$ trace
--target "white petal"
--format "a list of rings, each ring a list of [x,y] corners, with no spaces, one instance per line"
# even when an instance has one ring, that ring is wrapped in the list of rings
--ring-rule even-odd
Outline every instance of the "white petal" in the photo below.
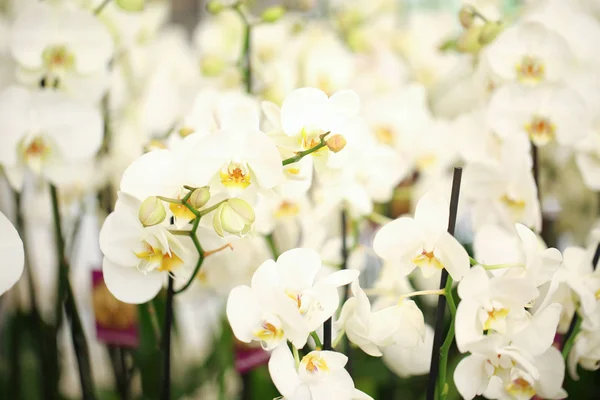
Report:
[[[535,384],[536,391],[538,396],[545,399],[562,399],[562,387],[565,375],[565,362],[560,351],[551,345],[545,353],[538,357],[536,357],[536,364],[540,372],[540,380]]]
[[[265,189],[269,189],[281,183],[284,179],[282,162],[280,154],[274,142],[266,135],[259,131],[253,131],[248,134],[243,158],[248,164],[250,168],[256,177],[260,186]]]
[[[437,191],[431,190],[421,197],[417,204],[414,219],[423,229],[427,236],[431,235],[436,236],[443,232],[447,231],[449,216],[449,205],[446,200],[440,197]],[[425,238],[429,241],[429,237]]]
[[[517,334],[512,344],[527,350],[531,354],[535,356],[544,353],[553,343],[561,312],[562,306],[558,303],[553,303],[544,309],[537,312],[531,319],[528,326]]]
[[[99,241],[100,248],[104,255],[114,263],[127,267],[134,267],[138,264],[139,260],[134,253],[140,248],[143,231],[143,227],[139,221],[136,212],[122,205],[120,198],[117,202],[118,208],[107,217],[100,232]]]
[[[7,88],[0,93],[0,130],[2,133],[0,136],[0,163],[5,165],[12,166],[18,163],[18,144],[30,127],[29,122],[28,114],[31,107],[31,96],[28,90],[17,86],[12,86]]]
[[[321,266],[321,260],[319,255],[314,249],[304,248],[298,248],[284,252],[278,257],[277,264],[277,269],[282,279],[282,284],[286,289],[301,290],[312,286],[317,273]]]
[[[334,400],[351,399],[354,392],[354,384],[351,377],[346,370],[343,369],[336,372],[331,373],[326,380],[321,380],[310,384],[309,386],[312,397],[313,400],[329,399]]]
[[[338,271],[332,273],[325,278],[319,281],[320,283],[324,283],[332,285],[338,287],[346,285],[356,280],[361,272],[357,270],[346,269]]]
[[[299,134],[303,128],[311,129],[320,127],[323,120],[328,109],[328,98],[326,94],[319,89],[311,88],[301,88],[293,91],[286,97],[282,105],[281,112],[282,127],[285,133],[290,136],[295,136]]]
[[[124,267],[114,263],[105,257],[103,261],[103,272],[104,280],[108,288],[115,298],[123,302],[133,304],[139,304],[144,303],[154,298],[162,288],[164,280],[164,274],[157,271],[153,271],[146,274],[139,271],[134,267]]]
[[[440,260],[449,274],[455,281],[459,281],[469,271],[470,267],[469,255],[464,248],[452,235],[447,232],[443,232],[436,243],[436,248],[435,253],[439,255]]]
[[[484,368],[485,358],[477,355],[469,355],[461,360],[457,366],[454,373],[454,382],[459,393],[466,400],[472,400],[477,394],[482,394],[487,386],[488,382]]]
[[[286,342],[278,347],[272,352],[268,365],[270,375],[273,382],[281,394],[285,397],[295,399],[295,393],[302,384],[297,372],[292,354]]]
[[[176,197],[182,184],[178,178],[183,173],[183,169],[176,158],[176,155],[171,150],[154,150],[141,156],[128,166],[122,176],[120,186],[120,190],[134,196],[142,201],[151,196]]]
[[[467,351],[467,345],[480,339],[483,335],[483,328],[478,319],[478,313],[482,307],[478,303],[467,300],[462,300],[458,305],[455,318],[455,331],[457,347],[462,354]],[[466,278],[460,283],[462,285]]]
[[[238,286],[232,289],[228,297],[226,309],[226,314],[234,334],[238,340],[248,343],[254,339],[253,329],[261,323],[261,310],[258,301],[250,287],[246,286]]]
[[[358,114],[360,109],[360,99],[358,95],[354,91],[350,90],[343,90],[337,92],[331,96],[329,100],[331,111],[336,114],[343,118],[349,118]]]
[[[2,255],[2,263],[0,267],[0,295],[9,290],[19,279],[23,271],[24,263],[24,254],[23,243],[18,233],[15,228],[2,212],[0,212],[0,252]]]
[[[391,222],[383,226],[377,233],[373,242],[373,249],[379,256],[385,260],[403,260],[414,255],[416,251],[420,250],[419,247],[422,247],[423,238],[421,237],[419,228],[416,222],[412,218],[402,217]]]

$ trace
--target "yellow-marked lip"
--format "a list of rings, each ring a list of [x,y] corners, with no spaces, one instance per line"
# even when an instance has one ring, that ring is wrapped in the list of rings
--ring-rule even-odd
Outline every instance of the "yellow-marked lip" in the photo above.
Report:
[[[542,61],[534,57],[530,56],[524,56],[521,61],[516,65],[516,69],[517,75],[518,80],[524,83],[538,83],[545,79],[545,67]]]
[[[230,163],[226,169],[220,171],[220,175],[221,183],[226,187],[242,188],[243,189],[247,188],[251,183],[251,177],[247,167],[240,164]]]
[[[329,372],[329,368],[326,362],[323,358],[318,355],[314,354],[309,354],[302,359],[302,364],[304,364],[304,367],[307,372],[312,374],[320,372]]]

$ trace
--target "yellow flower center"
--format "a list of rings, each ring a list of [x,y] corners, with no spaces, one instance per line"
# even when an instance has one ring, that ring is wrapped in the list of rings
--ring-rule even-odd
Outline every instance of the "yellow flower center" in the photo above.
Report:
[[[186,137],[195,132],[196,131],[192,128],[187,127],[183,127],[178,130],[178,134],[183,138]]]
[[[313,374],[319,372],[328,372],[329,368],[325,360],[321,357],[319,355],[310,353],[302,359],[302,363],[304,367],[307,372]]]
[[[186,220],[191,220],[195,218],[195,216],[191,210],[183,204],[170,203],[169,208],[175,217],[179,219]],[[181,199],[181,196],[178,196],[178,199]],[[188,205],[190,204],[188,200]]]
[[[487,312],[487,318],[482,329],[486,330],[495,329],[495,325],[499,322],[505,319],[509,313],[509,309],[505,308],[498,309],[494,308],[492,310]]]
[[[295,302],[297,307],[301,312],[302,314],[302,295],[294,292],[290,290],[286,290],[285,293],[289,298]]]
[[[518,378],[509,383],[505,388],[506,390],[513,398],[521,400],[522,399],[529,399],[536,395],[536,391],[535,390],[528,381],[522,378]]]
[[[150,244],[146,244],[146,248],[145,251],[134,253],[138,259],[143,260],[152,265],[157,265],[157,269],[160,271],[166,271],[171,272],[183,263],[183,262],[178,256],[173,253],[163,253],[161,250],[153,248]]]
[[[394,133],[392,129],[386,126],[381,126],[374,129],[374,133],[378,141],[383,144],[392,145],[394,142]]]
[[[537,116],[535,116],[530,122],[525,125],[525,129],[528,134],[530,138],[536,145],[541,146],[545,145],[553,139],[555,135],[556,127],[549,119]]]
[[[501,202],[506,206],[507,206],[510,211],[516,219],[519,219],[524,210],[526,206],[526,201],[504,194],[500,199]]]
[[[74,55],[64,46],[52,46],[45,49],[42,54],[42,57],[45,67],[51,70],[67,70],[72,68],[74,64]]]
[[[253,333],[259,340],[267,342],[274,340],[280,340],[284,337],[284,332],[283,330],[268,322],[264,321],[262,325],[262,329],[259,330]]]
[[[436,155],[431,153],[429,154],[425,154],[416,159],[416,164],[419,170],[424,170],[430,168],[435,165],[438,159]]]
[[[427,267],[431,268],[440,269],[440,270],[444,268],[444,266],[438,258],[434,255],[433,251],[429,252],[424,250],[422,252],[411,260],[411,262],[419,267],[424,268],[422,267],[428,268]]]
[[[42,137],[36,137],[27,144],[24,143],[22,146],[22,155],[24,162],[28,165],[30,169],[38,173],[41,172],[42,164],[47,158],[51,154],[51,149]]]
[[[220,171],[220,178],[223,185],[227,187],[235,187],[244,189],[251,184],[251,177],[249,172],[247,168],[240,164],[235,163],[231,162],[227,167],[227,169]]]
[[[538,83],[542,81],[545,77],[545,67],[542,61],[530,56],[524,56],[520,62],[516,66],[516,71],[518,80],[523,83]]]
[[[287,201],[283,201],[275,213],[275,218],[293,217],[298,215],[300,211],[300,209],[298,205]]]

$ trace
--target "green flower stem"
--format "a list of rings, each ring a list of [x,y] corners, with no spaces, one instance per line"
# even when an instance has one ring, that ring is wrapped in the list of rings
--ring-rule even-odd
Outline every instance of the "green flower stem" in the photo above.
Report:
[[[471,257],[469,257],[471,266],[479,265],[481,266],[486,270],[494,270],[508,268],[512,268],[516,267],[525,268],[525,265],[518,263],[495,264],[484,264],[478,261]]]
[[[571,333],[565,343],[562,352],[563,357],[566,361],[571,350],[579,333],[581,329],[582,320],[576,313],[573,318],[576,319],[573,331]]]
[[[169,203],[176,204],[183,204],[183,203],[182,199],[177,199],[169,198],[161,196],[156,196],[158,199]]]
[[[223,200],[208,208],[204,209],[199,212],[199,216],[201,217],[206,215],[215,210],[222,204],[228,201],[229,200]]]
[[[455,330],[454,323],[455,325],[456,305],[452,293],[453,278],[448,276],[445,288],[445,295],[451,314],[451,323],[446,337],[440,349],[440,361],[438,387],[437,393],[442,400],[446,398],[448,391],[446,380],[449,351],[455,336]]]
[[[282,165],[284,166],[300,161],[304,157],[313,153],[321,149],[326,146],[326,136],[331,132],[328,132],[320,136],[320,143],[313,147],[305,151],[297,152],[295,156],[286,159],[282,161]]]
[[[50,189],[55,232],[56,247],[58,258],[58,273],[59,277],[58,282],[57,321],[61,321],[62,310],[64,306],[65,313],[70,323],[72,340],[75,354],[78,364],[82,395],[83,400],[92,400],[96,398],[94,391],[89,353],[87,342],[77,307],[73,291],[69,279],[69,265],[65,255],[65,248],[57,190],[54,185],[50,185]],[[56,328],[58,330],[61,324],[57,323]]]
[[[265,236],[267,243],[274,259],[277,259],[279,255],[279,254],[276,247],[273,236],[274,235],[270,234]]]
[[[292,352],[294,357],[296,368],[298,367],[300,363],[300,359],[299,355],[298,350],[293,344],[291,344]]]
[[[338,333],[332,344],[332,347],[335,348],[339,345],[340,341],[344,338],[345,334],[345,330],[343,329],[341,329]]]
[[[94,15],[99,15],[102,11],[111,1],[112,0],[104,0],[99,6],[94,9]]]
[[[313,331],[313,332],[310,333],[311,336],[315,342],[315,343],[317,350],[323,349],[322,348],[322,344],[320,339],[317,333]]]
[[[39,358],[39,367],[40,381],[44,391],[48,396],[52,396],[56,391],[54,387],[53,377],[56,373],[57,368],[52,364],[56,365],[57,360],[53,363],[46,348],[47,341],[44,335],[44,323],[41,317],[38,306],[35,286],[34,282],[33,273],[28,255],[28,248],[24,245],[24,267],[26,272],[32,321],[35,327],[34,338],[37,334],[37,337],[35,345],[37,349],[37,355]],[[16,228],[23,242],[26,242],[26,238],[25,225],[21,205],[21,193],[15,190],[13,193],[16,213]]]

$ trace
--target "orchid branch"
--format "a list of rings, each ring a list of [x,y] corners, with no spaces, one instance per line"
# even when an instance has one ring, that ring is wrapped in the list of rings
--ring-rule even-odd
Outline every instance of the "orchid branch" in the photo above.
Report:
[[[58,258],[58,282],[57,311],[57,321],[56,330],[60,326],[58,322],[61,318],[63,306],[64,305],[65,312],[70,323],[73,346],[79,368],[79,374],[83,399],[87,400],[95,398],[88,347],[80,316],[79,316],[74,295],[69,279],[69,271],[70,267],[65,255],[65,245],[62,227],[57,189],[54,185],[50,185],[50,190],[54,223],[56,246]]]
[[[317,350],[321,350],[322,348],[322,344],[320,339],[317,333],[313,331],[313,332],[310,333],[311,336],[315,342],[315,345]]]
[[[441,273],[440,288],[445,290],[445,296],[440,296],[438,299],[435,324],[435,329],[429,378],[427,390],[427,400],[434,400],[436,397],[436,386],[437,388],[437,398],[445,398],[447,391],[446,383],[447,355],[450,346],[454,338],[454,314],[452,317],[451,325],[445,340],[443,338],[443,334],[445,318],[446,301],[453,315],[456,310],[451,291],[453,280],[449,275],[447,270],[444,268]],[[460,189],[462,174],[462,168],[454,167],[450,204],[448,226],[447,232],[454,236],[456,222]]]
[[[297,151],[296,155],[286,159],[282,161],[282,165],[284,166],[300,161],[304,157],[313,153],[327,146],[326,138],[331,132],[327,132],[319,136],[320,142],[316,145],[307,150],[298,152]]]
[[[96,15],[99,15],[102,11],[111,1],[112,0],[104,0],[99,6],[95,8],[93,12],[95,16]]]

